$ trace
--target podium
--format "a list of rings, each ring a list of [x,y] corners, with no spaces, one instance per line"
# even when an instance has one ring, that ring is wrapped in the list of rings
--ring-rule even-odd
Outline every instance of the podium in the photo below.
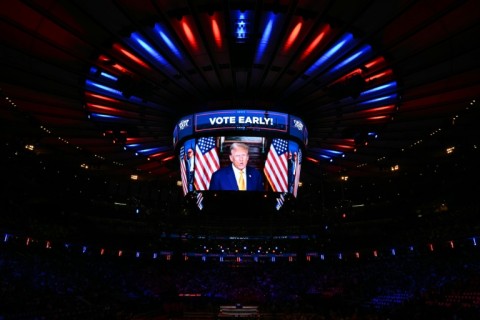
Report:
[[[240,305],[236,304],[238,305],[227,306],[229,305],[224,305],[220,306],[218,317],[221,318],[258,318],[259,316],[258,306],[244,306]]]

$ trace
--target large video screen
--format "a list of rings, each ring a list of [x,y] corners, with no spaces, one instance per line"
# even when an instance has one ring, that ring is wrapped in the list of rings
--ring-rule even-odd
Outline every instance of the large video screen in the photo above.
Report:
[[[212,195],[225,199],[226,195],[233,193],[237,195],[234,199],[255,199],[250,195],[258,195],[266,199],[271,198],[275,199],[276,209],[281,208],[286,199],[296,198],[299,186],[303,154],[307,141],[307,130],[300,118],[282,113],[260,110],[219,110],[188,115],[179,120],[174,131],[174,146],[178,153],[183,193],[188,198],[195,196],[198,200],[197,206],[202,209],[202,200]]]
[[[223,183],[212,189],[212,177],[220,168],[231,168],[232,178],[235,178],[230,146],[234,143],[241,143],[248,146],[247,170],[246,175],[247,182],[246,191],[269,191],[281,193],[289,193],[296,197],[298,189],[302,162],[302,150],[296,141],[279,138],[274,138],[247,136],[209,136],[189,139],[185,141],[179,150],[180,168],[182,184],[184,195],[190,192],[199,191],[239,191],[238,180],[233,180],[231,184]],[[250,180],[259,175],[254,175],[253,171],[258,172],[261,180],[262,189],[249,187],[249,183],[257,185],[257,181]],[[229,175],[224,175],[222,179],[229,179]]]

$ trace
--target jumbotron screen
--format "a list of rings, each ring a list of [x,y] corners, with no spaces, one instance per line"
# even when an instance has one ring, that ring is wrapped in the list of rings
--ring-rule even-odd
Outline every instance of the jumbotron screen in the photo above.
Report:
[[[194,195],[202,199],[208,194],[226,194],[237,193],[236,200],[244,194],[258,193],[265,198],[274,196],[277,211],[281,208],[285,198],[297,197],[301,171],[303,154],[307,141],[307,130],[301,119],[288,114],[261,110],[221,110],[194,114],[181,118],[174,129],[174,146],[178,155],[183,195]],[[235,143],[245,144],[248,148],[247,169],[247,191],[240,191],[235,181],[231,183],[212,183],[212,177],[214,173],[222,168],[233,167],[235,164],[231,155],[230,146]],[[252,189],[253,181],[255,177],[260,177],[261,183],[261,188]],[[226,189],[219,188],[219,185],[224,186],[229,185]],[[230,176],[222,175],[222,179],[228,179]],[[199,201],[198,205],[201,209],[204,205]],[[233,168],[230,174],[233,178]],[[253,176],[254,171],[259,172]]]

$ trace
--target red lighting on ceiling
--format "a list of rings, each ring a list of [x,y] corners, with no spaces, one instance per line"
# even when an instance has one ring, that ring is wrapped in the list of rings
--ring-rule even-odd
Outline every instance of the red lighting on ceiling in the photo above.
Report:
[[[169,161],[175,159],[175,156],[170,156],[165,158],[161,161]]]
[[[307,48],[302,54],[300,58],[300,60],[304,60],[307,56],[311,54],[319,44],[326,35],[330,29],[330,28],[327,24],[323,29],[310,44]]]
[[[364,80],[367,82],[389,76],[393,73],[391,69],[388,69],[383,72],[376,74]]]
[[[379,57],[378,57],[370,62],[364,65],[368,69],[370,69],[377,65],[385,62],[385,59],[381,56]]]
[[[136,56],[118,44],[114,44],[113,47],[116,50],[120,53],[127,57],[131,60],[145,68],[150,69],[149,65],[144,62],[144,61],[140,59]]]
[[[376,116],[367,118],[366,120],[373,121],[385,119],[390,117],[389,116],[385,116],[385,115],[383,116]]]
[[[347,80],[347,79],[351,78],[356,75],[357,75],[361,76],[363,71],[359,67],[351,72],[345,75],[341,78],[338,80],[333,83],[335,83]]]
[[[126,143],[129,144],[141,143],[145,142],[145,139],[144,138],[140,138],[130,137],[126,139]]]
[[[363,110],[357,113],[363,114],[380,113],[388,112],[395,108],[395,105],[387,105],[389,106],[385,106],[373,108]]]
[[[113,68],[123,73],[127,73],[127,69],[120,65],[116,63],[112,65]]]
[[[306,157],[306,160],[311,161],[309,162],[319,163],[319,160],[309,157]]]
[[[187,22],[183,21],[182,22],[182,28],[190,45],[194,50],[194,51],[198,51],[198,44],[194,35],[190,27]]]
[[[88,103],[87,106],[87,108],[88,110],[93,112],[93,111],[97,112],[99,111],[106,112],[117,113],[118,111],[118,109],[104,106],[100,106],[102,105]]]
[[[98,59],[100,65],[108,65],[120,72],[125,73],[127,72],[127,69],[116,63],[114,63],[112,59],[102,54],[102,55],[99,56]],[[115,48],[115,45],[114,46]]]
[[[104,63],[107,63],[111,61],[112,60],[108,57],[102,54],[102,55],[99,56],[98,60]]]
[[[211,23],[212,31],[215,41],[216,44],[219,49],[221,49],[223,45],[222,38],[222,37],[218,23],[215,17],[212,17],[211,19]]]
[[[290,49],[297,38],[303,25],[303,24],[301,21],[297,23],[297,24],[292,31],[288,37],[286,42],[283,48],[283,53],[285,53]]]
[[[96,93],[86,92],[85,95],[90,98],[94,99],[105,100],[103,101],[114,102],[118,102],[118,100],[113,98],[102,95],[94,94]]]
[[[156,158],[160,157],[166,153],[167,152],[161,152],[157,153],[149,155],[149,158]]]
[[[333,146],[337,147],[335,148],[346,150],[344,149],[349,149],[349,150],[354,148],[354,146],[352,145],[340,145],[338,144]]]

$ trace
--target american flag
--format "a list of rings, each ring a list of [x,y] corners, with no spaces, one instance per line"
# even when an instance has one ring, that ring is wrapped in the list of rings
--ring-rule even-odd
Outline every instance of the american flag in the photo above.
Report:
[[[264,169],[264,172],[266,176],[268,181],[274,192],[288,192],[288,163],[287,161],[288,143],[285,139],[273,139],[270,149],[268,153]]]
[[[298,150],[297,159],[297,165],[295,177],[295,181],[294,196],[297,197],[297,193],[298,189],[300,175],[302,164],[302,150],[300,149]]]
[[[196,162],[194,183],[196,190],[208,190],[211,176],[216,170],[220,168],[220,162],[216,146],[214,137],[203,137],[198,139],[196,146],[196,150],[195,161]]]
[[[185,157],[185,148],[183,145],[180,149],[180,155],[179,153],[180,163],[180,167],[182,184],[183,194],[186,195],[188,191],[188,184],[186,172]]]
[[[200,192],[199,192],[196,197],[196,202],[197,206],[201,211],[203,208],[203,194]]]
[[[277,211],[281,209],[284,203],[285,199],[285,193],[281,193],[279,197],[275,199],[277,200],[276,209]]]

